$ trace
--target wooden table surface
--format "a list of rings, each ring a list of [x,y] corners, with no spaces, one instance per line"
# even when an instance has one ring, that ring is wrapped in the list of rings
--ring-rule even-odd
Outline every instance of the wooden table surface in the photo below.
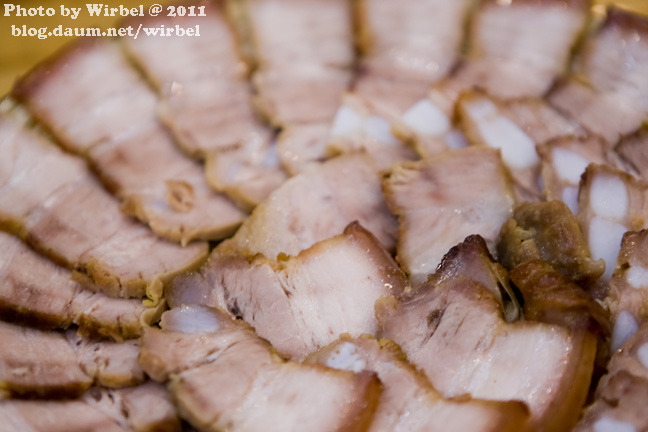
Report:
[[[16,79],[41,60],[50,55],[71,39],[70,37],[50,37],[46,39],[39,39],[35,37],[15,37],[11,35],[12,25],[19,27],[26,25],[32,27],[55,27],[59,25],[74,27],[98,27],[105,28],[115,25],[120,17],[90,17],[86,9],[87,0],[55,0],[51,1],[35,0],[5,0],[0,15],[0,95],[4,94],[9,90]],[[28,17],[4,16],[4,6],[8,2],[28,8],[42,6],[55,8],[56,16],[46,17]],[[622,7],[628,8],[648,15],[648,0],[595,0],[599,3],[615,3]],[[157,3],[166,4],[164,0],[111,0],[102,2],[113,7],[121,5],[128,7],[135,7],[141,4],[146,9],[149,5]],[[59,15],[61,3],[67,7],[81,7],[82,11],[76,21]]]

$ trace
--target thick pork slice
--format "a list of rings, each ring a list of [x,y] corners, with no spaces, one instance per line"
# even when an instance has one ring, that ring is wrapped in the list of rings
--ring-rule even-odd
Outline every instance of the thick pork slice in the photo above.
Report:
[[[574,78],[562,83],[549,96],[549,101],[557,108],[581,124],[592,133],[602,136],[611,148],[624,135],[630,134],[639,129],[648,115],[648,39],[648,18],[612,8],[608,12],[606,20],[596,33],[588,38],[576,66],[576,74]]]
[[[332,368],[358,372],[365,370],[377,373],[383,387],[378,406],[370,427],[369,431],[413,432],[418,431],[475,431],[525,431],[528,412],[525,405],[520,402],[495,402],[468,398],[458,399],[444,399],[429,382],[427,378],[406,361],[398,346],[386,339],[376,340],[370,337],[352,338],[346,334],[334,343],[324,348],[309,358],[309,362],[316,362]]]
[[[179,25],[188,28],[200,27],[200,37],[171,36],[165,37],[141,35],[137,38],[124,38],[122,41],[134,59],[157,88],[161,101],[161,116],[164,123],[172,130],[179,145],[190,155],[207,160],[207,173],[211,184],[245,207],[252,207],[262,200],[287,177],[281,168],[272,141],[272,131],[259,122],[251,106],[251,88],[247,80],[248,68],[238,53],[235,35],[226,20],[220,2],[205,4],[205,16],[160,17],[128,22],[133,25],[141,23],[146,26]],[[232,175],[228,172],[228,164],[246,172]]]
[[[152,297],[159,297],[162,284],[174,275],[198,264],[208,254],[207,243],[197,243],[184,247],[161,240],[144,226],[134,222],[119,211],[117,202],[99,185],[81,160],[65,153],[35,133],[28,130],[16,118],[0,114],[0,150],[4,156],[0,164],[0,221],[5,226],[28,241],[31,245],[75,271],[75,275],[87,281],[87,286],[114,297],[142,297],[147,293]]]
[[[400,232],[398,243],[398,259],[415,283],[424,281],[434,270],[449,249],[471,234],[480,234],[493,249],[501,226],[511,215],[514,202],[507,174],[497,150],[484,147],[473,147],[465,149],[449,151],[436,157],[422,161],[396,164],[383,185],[387,201],[393,212],[399,216]]]
[[[192,304],[223,308],[252,325],[260,336],[268,340],[280,352],[294,359],[300,359],[335,340],[341,333],[349,333],[357,337],[363,334],[376,334],[377,328],[373,306],[380,296],[398,294],[406,288],[408,281],[390,255],[380,245],[375,238],[355,222],[340,235],[316,244],[295,257],[281,256],[278,262],[258,256],[250,261],[243,257],[213,256],[199,273],[176,278],[168,295],[170,305]]]
[[[304,172],[290,179],[270,195],[269,199],[257,207],[232,238],[224,241],[216,248],[217,254],[254,256],[259,252],[272,260],[280,254],[294,255],[318,242],[340,234],[350,222],[357,221],[374,235],[387,250],[394,250],[397,225],[385,202],[381,189],[379,175],[369,156],[362,154],[340,156],[320,165],[313,166]]]
[[[285,362],[272,352],[270,345],[241,321],[234,321],[223,311],[197,307],[173,308],[162,316],[161,329],[149,328],[144,335],[140,362],[147,373],[158,380],[169,379],[169,387],[181,415],[199,430],[216,431],[227,429],[242,431],[292,431],[303,430],[316,431],[365,430],[376,405],[380,392],[377,378],[370,372],[357,373],[333,370],[322,366]]]
[[[402,347],[411,362],[423,370],[433,385],[446,397],[456,396],[468,393],[473,397],[495,400],[521,400],[527,404],[531,413],[531,430],[554,431],[568,431],[576,421],[587,394],[596,350],[596,336],[589,329],[589,301],[586,294],[543,266],[521,268],[514,281],[523,292],[525,301],[524,310],[530,320],[505,322],[502,305],[503,297],[498,298],[493,289],[477,282],[474,276],[466,277],[461,274],[450,277],[443,277],[445,266],[456,267],[463,254],[450,253],[436,277],[398,299],[393,297],[380,300],[376,306],[377,316],[381,325],[381,336],[392,339]],[[568,293],[561,296],[539,297],[525,293],[537,285],[544,287],[548,283],[542,278],[551,274],[548,292]],[[558,323],[551,320],[558,317]],[[559,319],[571,320],[566,323]]]
[[[47,332],[0,322],[0,389],[14,396],[78,396],[93,383],[109,387],[123,387],[139,383],[144,380],[144,375],[137,362],[139,347],[138,341],[129,341],[124,343],[104,342],[93,342],[76,336],[70,331],[66,334],[55,332]]]
[[[122,210],[148,224],[158,235],[185,244],[192,239],[218,239],[231,235],[245,216],[229,199],[210,188],[199,165],[188,159],[177,149],[169,133],[159,123],[156,116],[157,97],[121,54],[117,45],[108,41],[96,39],[76,43],[50,62],[44,63],[20,82],[14,90],[13,95],[26,105],[36,118],[48,128],[66,149],[85,157],[107,186],[123,201]]]
[[[11,400],[0,402],[0,430],[5,431],[48,432],[84,432],[88,431],[107,432],[150,432],[154,431],[173,432],[181,430],[181,425],[174,408],[164,387],[156,383],[150,382],[136,387],[114,390],[92,388],[79,399],[64,401]]]
[[[103,337],[110,337],[116,340],[121,340],[140,336],[144,323],[150,323],[157,314],[157,309],[145,307],[139,299],[128,300],[111,298],[89,290],[72,280],[72,272],[55,264],[32,250],[17,238],[0,231],[0,309],[5,320],[9,319],[44,328],[66,328],[75,323],[82,334]]]

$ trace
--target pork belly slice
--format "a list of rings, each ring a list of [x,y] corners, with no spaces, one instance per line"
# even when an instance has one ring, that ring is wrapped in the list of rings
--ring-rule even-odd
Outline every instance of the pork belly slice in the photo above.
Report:
[[[140,432],[159,431],[172,432],[181,430],[179,419],[164,387],[156,383],[149,382],[135,387],[116,390],[92,388],[79,399],[64,401],[11,400],[0,402],[0,420],[7,430],[17,430],[33,432],[72,432],[95,431],[108,432],[131,431]]]
[[[143,305],[141,300],[114,299],[89,290],[72,280],[72,272],[55,264],[32,250],[17,238],[4,232],[0,232],[0,308],[4,320],[10,320],[44,328],[66,328],[75,323],[81,334],[97,337],[109,337],[119,341],[140,336],[144,324],[152,322],[158,314],[157,308],[150,308]]]
[[[423,281],[431,274],[449,249],[470,234],[481,234],[493,251],[501,225],[511,216],[514,202],[508,178],[498,150],[484,147],[473,147],[459,150],[449,151],[436,157],[421,161],[396,164],[383,185],[386,199],[391,209],[399,218],[398,260],[415,283]]]
[[[526,262],[540,259],[552,265],[554,269],[564,274],[580,285],[586,288],[591,286],[604,272],[605,265],[602,259],[596,260],[592,259],[589,248],[576,218],[565,204],[559,201],[552,201],[540,203],[525,203],[518,206],[514,209],[513,217],[502,226],[500,233],[500,241],[497,247],[498,255],[501,263],[508,269],[513,269]]]
[[[86,286],[113,297],[159,297],[162,285],[175,275],[199,264],[208,254],[208,244],[199,242],[183,247],[160,239],[144,226],[134,222],[119,211],[118,204],[97,182],[80,159],[65,153],[35,133],[27,129],[11,116],[0,115],[0,149],[5,156],[0,164],[0,222],[43,253],[75,271],[74,276],[83,280]]]
[[[357,221],[377,237],[383,247],[390,251],[394,249],[397,227],[396,220],[387,207],[381,189],[379,175],[369,156],[362,154],[341,156],[311,167],[303,173],[291,178],[270,195],[269,199],[258,206],[233,237],[220,243],[215,250],[221,255],[238,255],[253,256],[259,253],[271,259],[281,254],[294,255],[318,242],[340,234],[350,222]]]
[[[636,133],[623,139],[615,149],[628,167],[630,171],[635,171],[644,181],[648,181],[648,127],[645,126]]]
[[[71,330],[66,334],[55,332],[49,332],[0,322],[0,387],[14,396],[78,396],[94,383],[109,387],[123,387],[140,383],[144,380],[144,375],[137,362],[139,343],[136,339],[122,343],[108,342],[95,342],[76,336]]]
[[[204,17],[159,17],[128,21],[132,25],[143,24],[147,26],[176,25],[187,27],[201,26],[201,36],[189,38],[176,36],[162,38],[143,35],[137,38],[125,38],[121,40],[134,60],[144,71],[148,79],[155,84],[161,99],[161,119],[173,132],[177,142],[185,152],[197,158],[206,160],[208,180],[213,187],[224,192],[245,210],[253,207],[261,201],[287,177],[281,167],[272,140],[272,132],[257,119],[251,104],[251,88],[247,80],[247,67],[237,50],[235,36],[225,18],[220,4],[208,3]],[[232,169],[240,172],[241,168],[228,168],[228,166],[244,166],[245,173],[232,174]]]
[[[156,119],[156,96],[125,59],[115,44],[108,41],[96,39],[76,43],[51,61],[43,64],[22,80],[12,94],[29,109],[36,119],[47,127],[66,149],[86,158],[108,188],[123,201],[123,211],[147,223],[159,236],[185,244],[194,239],[220,239],[233,233],[245,216],[226,196],[212,190],[207,183],[200,165],[186,158],[176,146],[170,134]]]
[[[448,278],[436,278],[399,298],[389,297],[380,300],[376,305],[376,313],[381,326],[381,337],[392,339],[401,346],[410,361],[423,370],[432,384],[445,398],[469,393],[472,397],[501,401],[518,400],[525,402],[530,410],[530,430],[568,431],[575,423],[588,391],[596,350],[596,335],[590,330],[589,307],[594,308],[587,294],[554,273],[549,285],[542,279],[548,272],[546,263],[537,270],[527,264],[513,280],[522,290],[526,302],[524,308],[530,319],[507,323],[504,318],[502,305],[491,289],[470,278],[460,275]],[[546,286],[546,297],[527,295],[525,289],[532,291],[535,285]],[[548,322],[536,322],[531,319],[541,319]]]
[[[243,257],[213,256],[200,272],[176,278],[167,296],[171,306],[188,305],[202,305],[222,308],[252,325],[260,336],[268,340],[281,353],[293,359],[301,359],[310,353],[332,342],[343,332],[356,336],[376,333],[377,327],[373,306],[380,296],[399,294],[408,284],[407,279],[389,254],[380,245],[375,238],[355,222],[346,228],[343,234],[318,243],[294,257],[280,257],[279,262],[258,256],[250,261]]]
[[[419,142],[424,151],[434,154],[446,148],[444,142],[455,103],[462,92],[476,87],[499,99],[508,100],[529,97],[540,97],[548,91],[556,78],[566,69],[571,50],[585,24],[588,11],[588,2],[579,0],[555,0],[544,2],[525,0],[505,3],[489,0],[480,5],[475,14],[469,33],[470,50],[466,59],[453,74],[433,88],[427,98],[423,98],[406,111],[397,123],[398,136]]]
[[[608,366],[608,374],[602,378],[597,389],[595,402],[586,409],[582,419],[573,430],[580,432],[592,431],[599,432],[610,432],[619,431],[636,432],[648,429],[648,418],[645,414],[645,403],[648,396],[648,326],[644,324],[612,357]]]
[[[591,132],[602,136],[611,147],[622,137],[639,129],[648,114],[648,85],[645,80],[648,73],[648,18],[613,8],[608,11],[606,20],[595,33],[588,38],[577,63],[575,77],[560,84],[549,96],[550,103],[574,119]]]
[[[620,348],[627,339],[644,323],[648,322],[648,231],[644,230],[637,232],[626,232],[623,236],[619,255],[616,263],[616,267],[609,284],[609,290],[605,302],[609,308],[614,326],[612,345],[613,350]]]
[[[352,338],[346,334],[337,341],[314,354],[309,358],[309,362],[316,362],[332,368],[357,372],[365,370],[376,372],[383,386],[378,406],[368,431],[516,431],[525,430],[528,411],[522,402],[497,402],[472,399],[468,397],[453,399],[445,399],[437,392],[424,375],[407,362],[398,346],[386,339],[376,340],[370,337]]]
[[[311,431],[362,430],[366,428],[375,409],[380,392],[377,378],[370,372],[357,373],[333,370],[322,366],[285,362],[274,354],[269,343],[258,337],[244,322],[232,320],[223,310],[192,306],[172,309],[162,315],[161,329],[149,328],[144,335],[140,361],[145,371],[157,380],[169,379],[169,388],[178,408],[180,415],[200,430],[213,431],[228,429],[244,431],[274,431],[307,430]]]
[[[637,231],[648,227],[648,222],[646,198],[648,187],[644,182],[635,178],[623,171],[602,165],[590,165],[582,176],[579,194],[579,217],[582,229],[594,259],[604,259],[606,266],[602,279],[606,283],[614,272],[624,233],[628,231]]]

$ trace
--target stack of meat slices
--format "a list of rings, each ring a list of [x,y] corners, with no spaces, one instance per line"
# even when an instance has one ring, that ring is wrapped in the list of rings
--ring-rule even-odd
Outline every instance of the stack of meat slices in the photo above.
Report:
[[[642,124],[648,119],[648,18],[624,10],[592,8],[587,0],[414,0],[213,0],[204,4],[205,16],[137,17],[128,23],[135,26],[200,26],[200,36],[79,39],[23,77],[0,107],[0,430],[51,431],[222,431],[548,431],[640,432],[648,429],[648,131]]]

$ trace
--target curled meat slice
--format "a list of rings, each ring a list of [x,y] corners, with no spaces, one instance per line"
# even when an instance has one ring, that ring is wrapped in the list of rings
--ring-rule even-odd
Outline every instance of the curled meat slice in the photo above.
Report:
[[[287,177],[280,166],[272,140],[272,131],[260,124],[251,107],[251,88],[247,81],[247,67],[238,53],[235,36],[226,20],[220,2],[205,4],[205,16],[160,17],[129,21],[130,25],[160,26],[180,25],[186,28],[200,27],[200,37],[141,35],[137,38],[124,38],[122,41],[136,62],[155,85],[161,98],[161,119],[172,131],[182,149],[191,155],[206,160],[208,179],[215,188],[224,192],[242,206],[248,208],[256,205]],[[234,165],[239,172],[231,175]]]
[[[108,337],[119,340],[137,337],[141,334],[143,324],[152,322],[157,314],[157,309],[145,307],[140,300],[115,299],[86,289],[72,279],[71,271],[57,265],[36,253],[17,238],[4,232],[0,232],[0,278],[4,281],[0,286],[0,309],[5,320],[9,319],[45,328],[67,328],[73,323],[79,326],[79,332],[85,335]]]
[[[398,259],[415,283],[424,281],[428,274],[433,273],[446,251],[469,235],[478,234],[485,238],[490,248],[494,247],[501,225],[512,215],[513,199],[508,177],[498,151],[494,149],[482,147],[474,147],[459,150],[449,151],[436,157],[421,161],[396,164],[383,185],[388,204],[394,213],[399,216],[400,232],[398,243]]]
[[[144,334],[140,361],[145,371],[158,380],[169,378],[169,388],[179,410],[180,415],[200,430],[215,431],[226,429],[245,431],[272,431],[303,430],[316,431],[363,430],[369,423],[380,393],[378,381],[374,374],[367,372],[356,373],[329,369],[322,366],[285,362],[272,352],[271,346],[240,321],[234,321],[223,311],[197,307],[173,308],[162,316],[161,329],[149,328]]]
[[[212,190],[208,185],[201,167],[184,156],[176,147],[170,134],[159,122],[156,116],[157,97],[120,52],[117,45],[106,40],[97,39],[77,42],[57,57],[35,69],[17,85],[13,93],[46,128],[50,130],[66,149],[86,158],[107,187],[122,200],[122,210],[146,223],[160,236],[185,244],[194,239],[220,239],[233,233],[245,216],[227,197]]]
[[[528,413],[525,405],[519,402],[498,402],[481,400],[465,397],[461,399],[444,399],[434,388],[424,376],[404,359],[404,355],[394,343],[386,339],[376,340],[370,337],[352,338],[344,335],[336,342],[322,349],[309,358],[309,362],[316,362],[332,368],[358,372],[363,370],[374,371],[378,375],[383,387],[378,406],[368,431],[432,431],[516,431],[525,430]]]
[[[15,396],[78,396],[94,383],[110,387],[123,387],[144,381],[143,373],[137,362],[139,347],[138,341],[129,341],[124,343],[104,342],[93,342],[76,336],[72,333],[47,332],[0,322],[0,387],[5,391]]]
[[[156,383],[147,383],[136,387],[114,390],[92,388],[79,399],[60,401],[13,400],[0,402],[0,421],[7,430],[17,430],[33,432],[81,432],[90,431],[113,432],[125,432],[130,431],[141,432],[158,431],[173,432],[181,430],[179,420],[165,388]]]
[[[311,167],[304,172],[290,179],[270,195],[269,199],[257,207],[232,238],[224,241],[216,249],[217,253],[224,255],[240,255],[253,256],[260,253],[272,260],[280,254],[294,255],[318,242],[340,234],[350,222],[357,221],[375,235],[384,247],[391,251],[394,247],[397,228],[395,218],[389,211],[382,194],[379,175],[370,158],[362,153],[341,156]]]
[[[648,74],[648,18],[617,9],[611,8],[602,26],[587,39],[579,59],[576,64],[576,76],[562,83],[549,94],[549,102],[581,124],[592,133],[602,136],[610,147],[617,143],[621,136],[632,133],[639,129],[648,114],[648,88],[645,78]]]
[[[80,159],[65,153],[35,133],[30,131],[12,115],[0,115],[0,151],[5,155],[0,163],[0,222],[13,232],[24,238],[34,247],[60,263],[75,270],[75,277],[82,279],[87,287],[115,297],[142,297],[147,294],[156,299],[160,296],[162,285],[176,274],[198,264],[208,253],[208,244],[199,242],[183,247],[160,239],[144,226],[133,221],[118,210],[118,203],[97,182]]]
[[[168,295],[170,305],[195,304],[224,308],[252,325],[260,336],[270,341],[278,351],[294,359],[300,359],[333,341],[343,332],[356,336],[376,333],[377,327],[373,306],[380,296],[398,294],[407,287],[407,279],[392,258],[379,244],[374,237],[356,223],[347,227],[343,234],[316,244],[295,257],[281,256],[278,262],[258,256],[250,261],[243,257],[223,257],[216,255],[196,274],[176,278]]]

